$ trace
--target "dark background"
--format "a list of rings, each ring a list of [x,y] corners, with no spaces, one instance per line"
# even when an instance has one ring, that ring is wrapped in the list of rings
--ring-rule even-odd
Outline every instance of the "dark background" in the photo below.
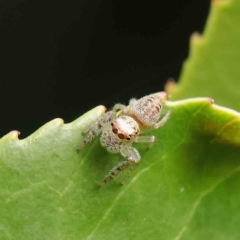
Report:
[[[1,0],[0,5],[0,105],[0,137],[12,130],[19,130],[22,138],[29,135],[43,124],[57,117],[61,117],[67,122],[71,121],[97,105],[103,104],[109,108],[117,102],[127,103],[131,97],[138,97],[162,90],[167,79],[171,77],[178,79],[183,61],[187,58],[188,52],[190,35],[195,31],[202,32],[209,10],[210,0],[139,1],[133,0],[71,0],[67,1],[57,0],[48,1],[38,0]]]

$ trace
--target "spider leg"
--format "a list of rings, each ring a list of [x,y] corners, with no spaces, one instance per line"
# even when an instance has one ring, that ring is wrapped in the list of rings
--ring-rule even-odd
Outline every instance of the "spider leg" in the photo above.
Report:
[[[90,129],[85,130],[82,134],[87,133],[87,134],[78,149],[81,150],[85,147],[86,144],[90,142],[90,141],[101,133],[103,126],[111,121],[116,117],[116,113],[112,111],[110,111],[102,115],[90,128]]]
[[[170,113],[172,112],[168,111],[162,119],[154,125],[154,128],[157,129],[161,127],[166,123],[170,116]]]
[[[97,120],[92,124],[85,129],[81,132],[83,134],[81,135],[86,135],[90,130],[94,128],[97,122],[99,122],[99,119]]]
[[[145,143],[150,143],[155,142],[155,136],[138,136],[134,141],[134,142]]]
[[[113,108],[113,111],[117,112],[122,111],[120,112],[126,113],[127,111],[127,106],[126,106],[122,104],[115,104]]]
[[[155,140],[155,136],[138,136],[134,141],[134,142],[143,143],[149,143],[149,147],[150,149],[153,145],[156,139]]]
[[[100,187],[104,186],[105,184],[117,176],[119,173],[133,164],[139,163],[141,157],[140,156],[139,152],[135,148],[131,147],[128,147],[121,149],[120,152],[126,159],[126,160],[120,163],[111,170],[110,172],[104,179],[100,185]]]

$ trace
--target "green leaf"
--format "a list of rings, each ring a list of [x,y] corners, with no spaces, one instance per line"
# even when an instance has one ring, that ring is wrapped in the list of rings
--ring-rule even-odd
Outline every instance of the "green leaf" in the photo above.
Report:
[[[80,152],[76,151],[83,138],[81,131],[85,129],[87,125],[102,113],[103,107],[96,108],[70,124],[64,124],[60,118],[52,121],[24,140],[18,140],[16,131],[9,133],[0,140],[0,172],[1,178],[0,239],[145,239],[181,239],[195,239],[193,235],[198,234],[197,238],[220,239],[218,233],[220,228],[227,231],[221,233],[222,239],[237,239],[229,236],[229,231],[239,232],[237,223],[240,219],[235,213],[239,206],[233,200],[240,197],[239,191],[235,191],[240,184],[239,175],[239,162],[235,155],[240,155],[239,146],[239,137],[236,130],[240,128],[239,114],[211,104],[211,100],[202,98],[175,102],[168,102],[168,107],[172,111],[170,120],[161,129],[151,132],[158,137],[155,144],[150,150],[145,144],[135,144],[142,156],[142,161],[130,180],[123,186],[116,181],[112,181],[102,188],[98,187],[104,176],[117,162],[123,160],[121,156],[109,154],[100,145],[97,138]],[[214,227],[209,229],[209,225]]]
[[[232,108],[236,110],[240,111],[239,96],[240,80],[240,32],[239,28],[240,18],[240,0],[212,0],[211,12],[203,36],[196,33],[191,38],[190,56],[184,65],[180,80],[180,84],[174,84],[170,81],[167,85],[167,90],[171,95],[173,100],[199,96],[205,96],[213,98],[217,104]]]

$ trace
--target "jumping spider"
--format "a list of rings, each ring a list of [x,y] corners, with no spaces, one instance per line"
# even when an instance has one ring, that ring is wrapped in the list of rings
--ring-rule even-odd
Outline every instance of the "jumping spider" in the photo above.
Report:
[[[139,163],[141,158],[141,157],[137,149],[132,146],[133,142],[140,142],[153,144],[155,140],[155,136],[138,136],[142,133],[148,130],[159,128],[165,124],[169,118],[170,114],[169,110],[164,117],[159,121],[158,121],[160,117],[162,108],[165,101],[168,97],[168,93],[163,92],[152,94],[139,99],[140,100],[131,99],[128,106],[120,104],[116,104],[111,111],[109,111],[102,115],[90,128],[84,140],[78,150],[82,150],[88,142],[101,133],[100,140],[101,145],[111,153],[120,153],[126,160],[115,166],[105,178],[99,186],[102,186],[119,174],[123,170],[135,163]]]

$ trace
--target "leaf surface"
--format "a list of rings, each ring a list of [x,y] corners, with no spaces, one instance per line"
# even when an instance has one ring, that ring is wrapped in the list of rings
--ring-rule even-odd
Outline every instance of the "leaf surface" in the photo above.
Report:
[[[151,239],[201,239],[206,236],[210,239],[219,239],[219,227],[223,230],[222,224],[240,234],[237,223],[240,219],[234,214],[239,208],[239,204],[235,203],[235,198],[240,198],[239,190],[239,159],[235,157],[240,154],[239,147],[239,114],[234,112],[211,104],[210,98],[199,98],[176,102],[168,102],[167,107],[172,111],[170,120],[161,128],[151,133],[157,136],[156,144],[150,149],[144,144],[135,144],[142,156],[142,160],[137,170],[133,172],[132,177],[125,185],[121,185],[116,181],[112,181],[102,188],[97,187],[105,175],[117,162],[123,160],[121,156],[107,153],[100,145],[97,138],[80,152],[76,151],[83,138],[81,131],[104,111],[103,107],[96,108],[70,124],[64,124],[60,118],[48,123],[26,139],[18,140],[16,132],[12,132],[0,139],[0,166],[1,184],[0,199],[1,203],[0,214],[0,239],[143,239],[147,237]],[[225,234],[221,233],[222,239],[231,239],[227,230]],[[211,229],[206,227],[212,225]]]

